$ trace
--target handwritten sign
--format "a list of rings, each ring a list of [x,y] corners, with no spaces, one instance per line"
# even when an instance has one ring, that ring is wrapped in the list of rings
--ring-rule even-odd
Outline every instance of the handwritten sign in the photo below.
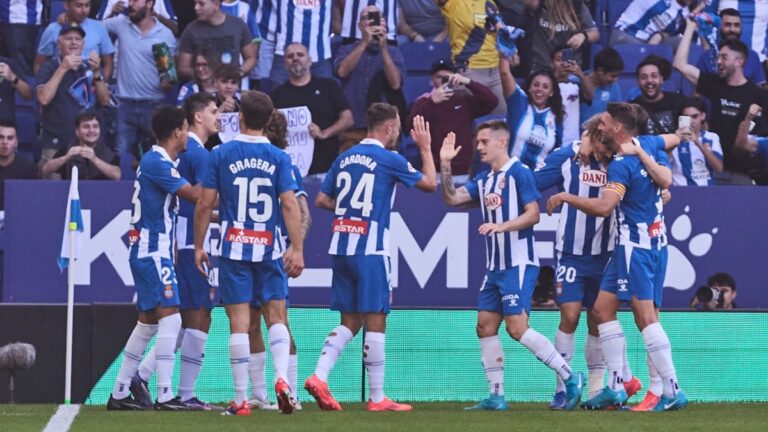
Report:
[[[297,107],[279,109],[286,116],[287,122],[287,139],[288,145],[286,150],[291,157],[292,164],[299,168],[302,176],[306,176],[312,161],[315,144],[314,139],[309,132],[309,126],[312,122],[312,116],[307,106],[301,106]]]
[[[240,133],[239,112],[232,112],[230,113],[220,113],[220,128],[219,137],[222,143],[227,142],[231,140]]]

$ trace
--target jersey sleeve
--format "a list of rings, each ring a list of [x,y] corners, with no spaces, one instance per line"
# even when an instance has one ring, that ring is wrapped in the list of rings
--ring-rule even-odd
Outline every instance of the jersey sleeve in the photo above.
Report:
[[[520,120],[526,111],[528,106],[528,98],[524,91],[520,86],[516,84],[516,89],[507,99],[508,109],[507,122],[513,130],[511,130],[513,138],[516,134],[516,130]],[[512,143],[510,143],[510,153],[512,150]]]
[[[405,158],[398,154],[392,153],[391,157],[390,168],[394,177],[408,188],[412,187],[422,179],[423,174],[414,168]]]
[[[192,154],[189,161],[193,168],[194,174],[194,180],[195,184],[203,183],[210,158],[209,152],[203,148],[197,148]]]
[[[562,184],[563,180],[562,171],[562,166],[565,161],[573,156],[574,152],[572,146],[569,145],[555,150],[546,157],[544,164],[536,168],[534,175],[537,191],[543,191],[555,186]]]
[[[220,151],[219,149],[214,149],[211,153],[208,158],[207,168],[204,171],[203,176],[203,180],[202,184],[204,188],[213,189],[219,190],[219,183],[218,169],[217,169]]]
[[[611,191],[618,194],[622,200],[631,180],[631,174],[625,156],[620,159],[615,159],[608,165],[607,181],[608,183],[605,188],[605,191]]]
[[[540,194],[536,186],[536,180],[533,173],[530,168],[520,162],[520,166],[514,174],[518,197],[524,206],[532,202],[536,201],[540,198]]]
[[[303,186],[303,179],[300,171],[298,167],[292,165],[292,175],[297,187],[296,192],[296,196],[308,196]]]
[[[479,190],[478,183],[481,178],[486,174],[484,172],[476,175],[470,182],[466,183],[465,187],[473,202],[478,202],[480,197],[479,194]]]
[[[148,169],[143,170],[142,175],[146,176],[161,189],[167,193],[173,194],[180,188],[188,183],[180,174],[178,170],[169,162],[161,160],[154,161],[147,167]]]
[[[293,175],[293,167],[291,163],[290,156],[282,151],[278,157],[278,165],[276,174],[277,176],[277,191],[279,195],[285,192],[292,191],[296,192],[298,189],[296,182]]]
[[[714,154],[719,160],[723,160],[723,152],[721,143],[719,135],[715,133],[710,132],[709,137],[711,141],[711,148]]]

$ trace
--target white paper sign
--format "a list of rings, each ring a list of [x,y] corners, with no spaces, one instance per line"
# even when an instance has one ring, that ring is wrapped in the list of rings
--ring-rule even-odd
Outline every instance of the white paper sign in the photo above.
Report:
[[[286,116],[287,122],[287,139],[288,145],[286,149],[291,158],[292,164],[298,167],[303,177],[307,175],[312,161],[315,144],[314,139],[309,132],[309,126],[312,122],[311,114],[307,106],[301,106],[297,107],[279,109]]]
[[[222,143],[230,141],[237,135],[240,133],[239,112],[233,112],[229,113],[220,113],[220,128],[219,137]]]

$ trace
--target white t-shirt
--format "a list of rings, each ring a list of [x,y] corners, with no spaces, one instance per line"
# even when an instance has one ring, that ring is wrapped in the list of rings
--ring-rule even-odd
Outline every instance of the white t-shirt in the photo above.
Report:
[[[560,82],[559,85],[564,110],[565,114],[563,120],[563,132],[562,143],[569,143],[580,139],[580,109],[579,84],[572,82]]]

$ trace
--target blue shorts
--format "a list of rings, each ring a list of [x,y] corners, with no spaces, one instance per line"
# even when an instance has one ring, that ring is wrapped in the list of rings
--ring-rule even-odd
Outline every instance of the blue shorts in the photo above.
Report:
[[[620,301],[631,301],[632,297],[642,300],[653,300],[658,307],[661,300],[659,293],[663,287],[664,273],[662,266],[662,252],[658,250],[652,250],[622,245],[617,245],[609,262],[600,289],[615,294]]]
[[[333,270],[331,300],[330,309],[342,312],[373,313],[389,313],[391,301],[390,257],[382,255],[365,255],[363,256],[332,256],[332,265]]]
[[[600,289],[600,284],[611,254],[607,253],[596,256],[585,255],[581,256],[569,254],[558,253],[556,268],[556,299],[558,304],[573,302],[581,302],[584,307],[592,309]]]
[[[148,312],[156,309],[158,305],[162,308],[176,307],[180,305],[177,282],[173,263],[171,259],[156,257],[147,257],[143,258],[130,258],[129,263],[137,294],[137,309],[141,312]]]
[[[190,249],[179,249],[177,257],[176,269],[180,294],[180,310],[196,310],[202,307],[210,311],[214,306],[211,296],[211,287],[207,278],[202,275],[197,269],[194,262],[194,250]]]
[[[226,305],[248,303],[256,300],[261,304],[274,300],[285,300],[288,295],[287,276],[284,270],[282,259],[257,262],[248,262],[219,257],[219,290],[222,303]]]
[[[526,265],[524,266],[517,266],[504,270],[489,271],[485,277],[478,295],[478,310],[496,312],[505,316],[522,314],[523,310],[530,315],[532,298],[540,268],[534,265]]]

